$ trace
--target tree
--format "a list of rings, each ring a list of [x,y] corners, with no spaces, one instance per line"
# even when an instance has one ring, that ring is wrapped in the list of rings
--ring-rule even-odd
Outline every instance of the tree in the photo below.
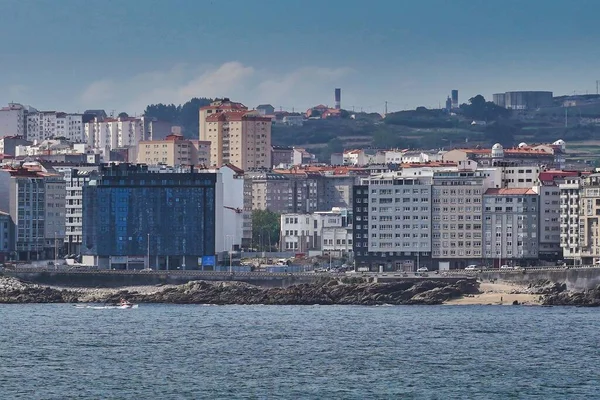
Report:
[[[321,112],[315,109],[314,108],[311,112],[310,117],[313,118],[317,117],[321,117]]]
[[[272,247],[276,247],[280,237],[280,214],[266,210],[255,210],[252,214],[252,235],[253,241],[259,249],[260,251],[271,250]]]
[[[492,102],[487,102],[482,95],[478,95],[469,99],[469,104],[461,104],[460,109],[465,117],[475,120],[494,121],[509,116],[510,111],[503,107],[499,106]]]

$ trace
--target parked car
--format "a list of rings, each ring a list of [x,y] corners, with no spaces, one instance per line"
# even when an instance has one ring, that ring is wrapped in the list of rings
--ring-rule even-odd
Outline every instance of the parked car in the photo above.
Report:
[[[426,267],[421,267],[417,269],[417,272],[428,272],[428,268]]]
[[[501,265],[500,268],[502,270],[509,270],[514,269],[511,266],[507,265]]]
[[[465,271],[475,271],[479,269],[480,268],[476,265],[470,265],[465,268]]]

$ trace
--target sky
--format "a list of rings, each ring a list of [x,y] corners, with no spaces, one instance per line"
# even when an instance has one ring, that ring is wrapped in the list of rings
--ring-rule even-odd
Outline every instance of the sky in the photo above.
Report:
[[[0,28],[0,105],[15,101],[42,110],[77,112],[95,108],[140,115],[149,103],[183,103],[194,97],[228,97],[252,107],[269,102],[278,109],[299,111],[318,104],[333,105],[334,87],[342,88],[342,108],[383,113],[386,101],[389,111],[442,105],[452,89],[458,89],[460,103],[479,93],[491,100],[492,93],[516,90],[551,90],[557,95],[595,93],[600,61],[600,23],[600,0],[372,0],[368,1],[350,0],[264,0],[255,2],[244,0],[0,0],[1,19]]]

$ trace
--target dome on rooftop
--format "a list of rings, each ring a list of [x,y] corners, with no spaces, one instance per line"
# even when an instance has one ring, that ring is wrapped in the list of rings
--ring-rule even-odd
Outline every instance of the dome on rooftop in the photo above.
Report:
[[[503,146],[499,143],[497,143],[493,145],[492,149],[494,150],[503,149]]]
[[[527,143],[523,142],[521,142],[518,146],[518,148],[523,148],[528,146]]]

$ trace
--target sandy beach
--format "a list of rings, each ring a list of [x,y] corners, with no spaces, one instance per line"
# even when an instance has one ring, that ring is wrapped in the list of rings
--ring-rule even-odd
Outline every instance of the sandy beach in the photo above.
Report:
[[[480,283],[480,292],[482,293],[448,301],[443,304],[450,305],[512,305],[515,300],[524,305],[540,305],[539,299],[540,295],[536,294],[528,294],[526,286],[515,285],[508,283]]]

